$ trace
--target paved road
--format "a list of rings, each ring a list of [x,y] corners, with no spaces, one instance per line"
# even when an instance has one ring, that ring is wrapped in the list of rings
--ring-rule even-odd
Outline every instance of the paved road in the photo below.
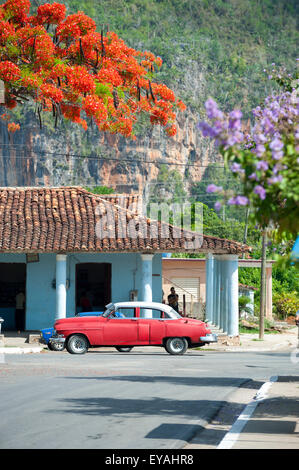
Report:
[[[0,364],[0,448],[13,449],[71,448],[128,449],[161,449],[182,448],[194,433],[200,431],[206,423],[226,402],[233,392],[243,390],[245,397],[258,388],[273,375],[298,375],[298,366],[291,362],[289,352],[261,353],[224,353],[209,351],[189,351],[183,356],[171,356],[159,348],[137,348],[128,354],[105,350],[93,350],[83,356],[47,351],[40,354],[6,355],[4,363]]]

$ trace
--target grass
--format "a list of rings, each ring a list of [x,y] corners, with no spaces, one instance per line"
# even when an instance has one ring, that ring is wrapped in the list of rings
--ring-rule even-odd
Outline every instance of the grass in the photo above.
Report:
[[[257,328],[249,329],[245,327],[240,326],[239,329],[240,334],[245,333],[253,334],[257,334],[259,333],[259,329]],[[280,334],[279,332],[275,330],[271,330],[267,331],[265,329],[264,333],[267,334]]]

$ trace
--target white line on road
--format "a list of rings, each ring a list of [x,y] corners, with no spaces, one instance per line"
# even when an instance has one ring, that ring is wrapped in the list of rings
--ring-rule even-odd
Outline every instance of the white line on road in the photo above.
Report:
[[[273,383],[277,381],[278,377],[273,375],[268,382],[264,383],[257,393],[255,397],[246,407],[244,411],[238,418],[224,437],[217,447],[217,449],[231,449],[237,441],[239,437],[242,430],[251,417],[257,406],[259,402],[267,398],[267,395]]]

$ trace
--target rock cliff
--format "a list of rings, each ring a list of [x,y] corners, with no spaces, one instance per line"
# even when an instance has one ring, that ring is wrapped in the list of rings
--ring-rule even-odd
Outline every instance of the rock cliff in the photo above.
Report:
[[[0,132],[0,186],[19,186],[78,185],[85,186],[104,185],[112,188],[118,192],[146,192],[150,184],[155,182],[162,164],[166,163],[170,164],[169,168],[178,170],[184,180],[188,176],[188,183],[200,180],[205,165],[209,163],[212,151],[208,142],[202,138],[197,128],[198,116],[187,111],[179,116],[177,124],[178,130],[177,135],[173,138],[166,136],[160,127],[144,127],[135,141],[119,136],[101,133],[94,127],[85,132],[74,125],[64,122],[55,130],[49,119],[41,130],[32,110],[22,109],[21,129],[12,136],[8,134],[5,124],[1,123]]]

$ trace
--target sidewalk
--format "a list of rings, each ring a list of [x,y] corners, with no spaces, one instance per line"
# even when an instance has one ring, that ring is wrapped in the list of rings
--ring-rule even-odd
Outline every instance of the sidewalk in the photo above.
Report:
[[[4,331],[0,336],[0,354],[16,354],[35,353],[39,353],[47,346],[38,342],[31,343],[27,342],[29,335],[33,333],[36,335],[40,334],[37,332],[22,332],[19,334],[15,331],[7,331],[9,332]]]
[[[228,337],[226,343],[217,342],[219,343],[211,343],[210,345],[203,347],[203,350],[228,351],[232,352],[259,351],[269,351],[283,349],[292,349],[298,347],[298,327],[294,326],[284,330],[280,333],[264,333],[264,340],[260,340],[258,334],[248,333],[240,333],[240,345],[233,345]],[[220,337],[221,333],[219,333]]]
[[[231,449],[299,449],[299,376],[280,376],[272,385],[268,393],[268,397],[259,402],[252,416],[245,425]]]

